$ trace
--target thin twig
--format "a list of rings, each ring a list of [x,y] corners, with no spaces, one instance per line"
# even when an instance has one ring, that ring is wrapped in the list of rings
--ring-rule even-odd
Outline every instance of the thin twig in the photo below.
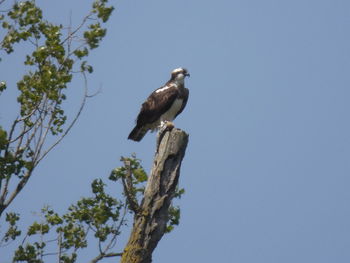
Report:
[[[72,36],[71,33],[72,35],[71,29],[72,31],[72,12],[70,9],[69,19],[68,34],[68,36]],[[67,53],[69,54],[71,49],[72,37],[70,37],[70,38],[67,45]]]
[[[122,160],[127,170],[126,178],[122,177],[122,182],[125,194],[130,208],[136,215],[140,209],[138,204],[131,192],[132,185],[131,180],[131,172],[130,161],[129,161],[124,158],[122,158]]]
[[[16,118],[16,119],[13,123],[10,130],[9,137],[8,137],[9,139],[7,140],[11,141],[12,137],[13,134],[16,126],[18,122],[18,118]],[[10,142],[7,144],[6,152],[7,152]]]
[[[39,130],[38,139],[38,141],[36,141],[36,137],[35,137],[34,138],[34,143],[35,147],[33,157],[33,165],[36,166],[36,161],[38,157],[39,159],[40,153],[40,151],[45,140],[44,139],[46,136],[47,132],[44,131],[44,126],[46,117],[49,115],[48,106],[48,99],[46,95],[43,103],[42,110],[39,110],[39,114],[38,118],[41,121],[38,126],[34,133],[35,136],[36,136],[37,134],[37,130]],[[48,127],[50,127],[50,123],[49,122]],[[52,121],[52,117],[51,115],[51,119]],[[44,133],[44,138],[43,136]]]
[[[60,230],[58,238],[58,263],[62,262],[61,261],[60,258],[61,260],[62,246],[62,233]]]
[[[100,254],[103,254],[101,243],[101,241],[99,238],[98,245],[98,246]]]
[[[85,16],[82,22],[73,32],[69,33],[67,37],[60,43],[62,45],[80,30],[84,25],[89,18],[89,17],[93,15],[93,13],[91,12],[86,16]]]
[[[78,111],[76,115],[71,123],[66,130],[62,136],[45,151],[37,161],[38,164],[56,145],[58,145],[69,132],[76,122],[81,114],[83,110],[86,103],[87,97],[87,79],[85,73],[82,72],[84,79],[84,94],[82,102]]]
[[[11,196],[4,202],[4,207],[2,211],[0,211],[0,216],[3,211],[14,199],[17,195],[22,189],[27,182],[30,177],[31,173],[32,173],[32,169],[25,174],[21,180],[17,185],[16,189],[12,192]]]
[[[43,252],[42,257],[56,255],[59,253],[57,252],[47,252],[49,253],[44,253]],[[40,261],[43,262],[45,261]]]
[[[18,118],[16,118],[16,119],[13,123],[10,130],[8,140],[11,141],[15,128],[18,122],[17,123]],[[7,187],[5,187],[4,188],[0,197],[0,204],[3,204],[5,200],[5,198],[7,194]],[[10,142],[8,142],[5,149],[4,156],[5,158],[8,154],[10,145]],[[2,182],[4,178],[1,178],[0,181],[0,190],[2,186]],[[9,179],[7,176],[6,181],[10,180]],[[5,185],[6,186],[6,182]]]
[[[58,238],[53,238],[55,239],[45,240],[45,243],[49,243],[58,241]]]
[[[36,145],[36,139],[35,137],[39,128],[43,125],[43,121],[42,113],[39,112],[39,117],[38,115],[37,119],[33,125],[34,128],[32,133],[30,135],[28,134],[27,138],[28,137],[24,146],[24,149],[30,149],[30,146],[33,140],[34,140],[34,145]],[[33,152],[32,163],[34,160],[35,156],[35,149]]]
[[[40,153],[44,144],[46,140],[46,138],[52,126],[52,122],[55,121],[51,113],[51,117],[49,121],[45,131],[44,132],[44,133],[39,140],[38,145],[39,147],[37,149],[37,156],[39,159]],[[34,165],[36,165],[40,162],[38,161],[34,161]],[[54,108],[57,106],[57,102],[56,101]]]
[[[103,252],[105,254],[112,248],[114,247],[116,243],[116,239],[120,232],[120,230],[125,221],[126,220],[124,220],[127,213],[127,204],[126,201],[123,208],[123,212],[122,217],[116,229],[115,228],[115,233],[114,235],[107,246],[105,248]]]
[[[84,39],[84,43],[83,43],[77,47],[72,51],[69,50],[67,53],[67,58],[69,58],[72,54],[73,56],[74,52],[85,46],[87,44],[85,40]]]
[[[92,263],[96,263],[102,259],[104,258],[111,257],[115,257],[122,256],[123,253],[110,253],[106,254],[101,254],[96,257],[89,262]]]
[[[28,129],[26,129],[27,125],[24,125],[23,130],[15,139],[9,141],[11,142],[8,143],[12,143],[16,141],[22,137],[32,129],[35,125],[39,119],[38,119],[33,123],[32,127],[31,125]],[[19,124],[19,122],[23,122],[25,120],[31,117],[38,109],[39,108],[35,108],[30,114],[26,116],[21,118],[21,119],[16,120]]]

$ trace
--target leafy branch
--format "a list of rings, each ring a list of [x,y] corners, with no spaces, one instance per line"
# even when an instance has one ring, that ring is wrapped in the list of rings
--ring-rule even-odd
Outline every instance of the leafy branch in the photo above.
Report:
[[[20,93],[17,99],[19,106],[19,114],[8,130],[0,127],[0,216],[11,203],[27,183],[37,166],[55,146],[59,144],[75,124],[84,108],[87,98],[89,98],[87,84],[87,73],[93,73],[93,68],[83,59],[88,56],[91,50],[97,48],[106,34],[106,29],[102,28],[101,24],[107,22],[114,8],[107,6],[108,0],[97,0],[93,2],[91,11],[83,18],[81,23],[75,28],[70,25],[66,34],[62,25],[56,25],[44,19],[42,10],[32,1],[17,2],[8,10],[0,16],[0,23],[7,32],[0,42],[0,50],[10,55],[15,49],[17,44],[22,42],[28,44],[33,51],[25,56],[24,63],[28,68],[28,73],[16,83]],[[70,123],[63,107],[63,103],[67,98],[66,91],[77,72],[83,76],[84,94],[80,106]],[[0,96],[7,88],[6,82],[2,81],[0,85]],[[14,186],[11,190],[10,185]]]
[[[120,180],[125,176],[128,171],[131,171],[131,184],[128,189],[128,195],[123,187],[123,199],[116,199],[110,194],[106,192],[106,184],[100,179],[94,180],[91,185],[92,196],[82,198],[74,204],[69,207],[67,213],[60,215],[52,209],[48,207],[44,207],[39,214],[40,220],[31,224],[26,231],[21,243],[16,250],[14,254],[14,261],[37,262],[43,262],[48,258],[56,257],[59,262],[72,263],[76,261],[78,256],[78,252],[92,246],[87,242],[93,237],[97,242],[97,247],[98,253],[90,262],[95,263],[105,258],[122,256],[122,253],[114,251],[123,227],[127,226],[127,216],[130,212],[134,212],[130,205],[130,193],[135,202],[139,199],[143,198],[145,186],[148,176],[141,165],[140,160],[133,155],[132,157],[121,157],[123,165],[113,170],[109,178],[113,182]],[[19,214],[13,213],[6,213],[6,221],[8,224],[8,228],[0,244],[0,246],[5,246],[23,234],[23,231],[19,230],[17,224],[20,219]],[[172,206],[169,209],[169,223],[167,229],[169,233],[175,225],[179,224],[179,208]],[[176,189],[175,197],[179,198],[185,191]]]
[[[117,237],[121,234],[121,229],[126,223],[127,207],[124,201],[115,199],[105,191],[105,184],[99,179],[95,179],[91,185],[93,195],[87,198],[83,198],[69,207],[67,213],[60,215],[52,209],[48,207],[43,208],[40,213],[41,219],[39,222],[36,221],[29,226],[21,245],[15,251],[13,261],[40,262],[44,262],[44,258],[51,257],[57,257],[59,262],[67,262],[71,263],[76,261],[78,251],[88,247],[88,236],[94,236],[98,241],[98,248],[99,254],[90,262],[97,262],[103,258],[120,256],[123,254],[112,251],[117,242]],[[10,225],[3,240],[3,244],[10,241],[21,235],[21,230],[19,232],[16,224],[19,219],[18,214],[7,214],[7,221]]]

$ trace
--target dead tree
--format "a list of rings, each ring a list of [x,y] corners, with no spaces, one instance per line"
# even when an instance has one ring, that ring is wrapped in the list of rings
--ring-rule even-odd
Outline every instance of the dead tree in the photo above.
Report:
[[[152,262],[152,254],[158,243],[166,231],[169,213],[169,207],[174,196],[180,174],[180,169],[187,145],[188,141],[188,134],[181,130],[175,128],[169,131],[159,131],[157,138],[157,147],[152,169],[145,189],[144,196],[140,204],[133,203],[134,207],[134,217],[133,228],[127,244],[122,254],[121,263],[148,263]]]

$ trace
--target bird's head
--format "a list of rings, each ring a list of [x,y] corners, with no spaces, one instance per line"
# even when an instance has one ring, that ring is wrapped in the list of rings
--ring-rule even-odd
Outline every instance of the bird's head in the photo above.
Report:
[[[176,68],[178,69],[174,69],[171,74],[171,79],[176,81],[183,82],[184,78],[187,76],[189,77],[190,75],[187,70],[188,69],[182,68]]]

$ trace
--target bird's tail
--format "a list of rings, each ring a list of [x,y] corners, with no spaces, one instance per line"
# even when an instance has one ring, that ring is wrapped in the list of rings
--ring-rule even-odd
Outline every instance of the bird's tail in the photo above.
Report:
[[[131,132],[128,137],[128,139],[134,140],[135,141],[139,141],[144,137],[148,130],[149,129],[145,127],[141,127],[135,126],[135,127]]]

